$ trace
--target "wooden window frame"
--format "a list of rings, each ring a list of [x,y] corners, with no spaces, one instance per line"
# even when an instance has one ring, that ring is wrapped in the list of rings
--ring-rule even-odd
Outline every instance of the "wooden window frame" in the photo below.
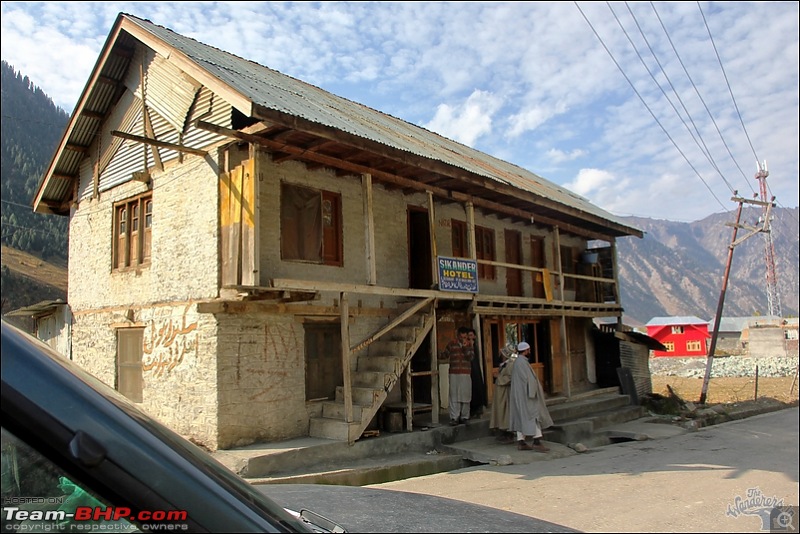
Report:
[[[687,348],[687,352],[700,352],[703,350],[701,341],[699,340],[693,340],[691,341],[687,341],[686,348]]]
[[[476,225],[475,229],[476,253],[476,258],[480,260],[492,261],[496,261],[496,241],[494,229],[478,226]],[[490,280],[495,280],[496,276],[496,270],[494,266],[478,263],[478,275],[479,279]]]
[[[495,231],[492,229],[475,225],[475,230],[476,246],[475,257],[479,260],[496,261],[496,246]],[[467,223],[452,218],[451,223],[451,233],[452,253],[453,257],[469,258],[469,251],[467,229]],[[496,276],[495,266],[478,263],[478,278],[486,280],[495,280]]]
[[[152,192],[148,192],[113,204],[112,259],[112,271],[124,271],[148,266],[151,260],[152,238],[152,219],[153,207]]]
[[[344,265],[342,205],[342,197],[341,193],[317,189],[290,183],[281,183],[281,259],[284,261],[314,263],[325,265],[342,267]],[[304,189],[307,196],[319,195],[318,212],[314,214],[314,220],[310,220],[306,211],[300,209],[289,212],[290,204],[285,196],[293,190]],[[320,245],[318,251],[313,251],[308,247],[297,246],[298,233],[304,230],[313,232],[313,238],[319,239]]]
[[[675,349],[674,342],[668,341],[669,342],[664,342],[663,344],[665,347],[665,352],[675,352]]]

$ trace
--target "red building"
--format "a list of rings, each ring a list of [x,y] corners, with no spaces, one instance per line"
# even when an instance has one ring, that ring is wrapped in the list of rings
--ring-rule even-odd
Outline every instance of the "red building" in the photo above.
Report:
[[[708,322],[694,316],[687,317],[659,317],[651,319],[646,325],[647,335],[657,340],[666,347],[666,351],[656,350],[652,351],[655,357],[706,357],[710,338],[708,326]]]

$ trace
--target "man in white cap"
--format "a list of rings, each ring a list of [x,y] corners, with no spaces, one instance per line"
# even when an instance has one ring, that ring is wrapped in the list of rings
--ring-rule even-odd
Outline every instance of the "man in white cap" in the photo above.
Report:
[[[522,450],[532,450],[540,452],[546,452],[550,450],[541,443],[542,430],[551,426],[553,422],[546,405],[542,387],[530,365],[531,347],[527,342],[523,341],[517,346],[518,356],[513,365],[509,402],[510,420],[510,430],[515,431],[517,436],[517,449]],[[529,438],[534,440],[530,443]]]

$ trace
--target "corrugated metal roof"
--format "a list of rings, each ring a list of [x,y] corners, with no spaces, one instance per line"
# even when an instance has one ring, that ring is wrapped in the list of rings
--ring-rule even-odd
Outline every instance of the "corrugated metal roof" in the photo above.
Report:
[[[708,321],[699,318],[695,316],[677,316],[675,317],[656,317],[647,322],[645,326],[660,326],[683,325],[689,325],[708,324]]]
[[[60,306],[67,305],[61,298],[56,300],[47,300],[9,312],[4,315],[11,316],[36,316],[53,312]]]
[[[250,118],[258,109],[294,117],[405,153],[416,155],[531,194],[572,211],[585,214],[587,225],[592,218],[611,230],[612,235],[642,235],[641,231],[578,195],[527,170],[436,134],[421,127],[333,94],[264,66],[202,43],[137,17],[121,12],[76,107],[74,115],[33,202],[37,209],[40,202],[63,202],[71,197],[72,177],[78,176],[84,153],[70,150],[68,146],[89,147],[103,117],[119,98],[119,84],[102,83],[103,80],[123,80],[141,39],[170,60],[174,59],[185,67],[187,59],[196,71],[189,73],[212,90],[223,90],[233,106]],[[53,210],[64,213],[64,206]]]
[[[451,165],[481,176],[521,189],[626,227],[631,227],[628,223],[593,204],[586,199],[527,170],[446,138],[413,124],[338,96],[269,68],[183,36],[163,27],[129,15],[124,16],[168,45],[182,52],[209,74],[259,107],[302,118],[317,124],[330,127],[380,144]]]

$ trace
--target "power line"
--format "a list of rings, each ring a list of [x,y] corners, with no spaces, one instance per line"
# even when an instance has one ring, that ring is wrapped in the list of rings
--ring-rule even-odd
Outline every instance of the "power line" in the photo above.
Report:
[[[748,142],[755,158],[756,162],[760,162],[746,128],[731,87],[725,70],[720,57],[708,24],[699,1],[697,3],[710,39],[713,47],[728,88],[737,114]]]
[[[596,30],[576,1],[575,4],[579,11],[598,39],[634,92],[662,130],[687,163],[706,187],[715,199],[725,211],[729,211],[719,199],[699,172],[690,161],[661,123],[634,85]]]
[[[672,101],[651,72],[635,44],[614,11],[610,4],[607,1],[607,5],[641,62],[653,81],[660,90],[700,150],[728,187],[732,194],[735,194],[735,190],[725,178],[711,154],[701,134],[679,94],[644,33],[628,3],[626,1],[626,6],[649,50],[682,107],[687,117],[692,124],[697,135],[696,137]]]
[[[703,105],[729,155],[753,193],[757,192],[745,174],[732,152],[725,139],[717,123],[706,102],[703,98],[698,88],[690,74],[670,35],[653,2],[649,2],[672,48],[679,63],[684,71],[700,101]]]

